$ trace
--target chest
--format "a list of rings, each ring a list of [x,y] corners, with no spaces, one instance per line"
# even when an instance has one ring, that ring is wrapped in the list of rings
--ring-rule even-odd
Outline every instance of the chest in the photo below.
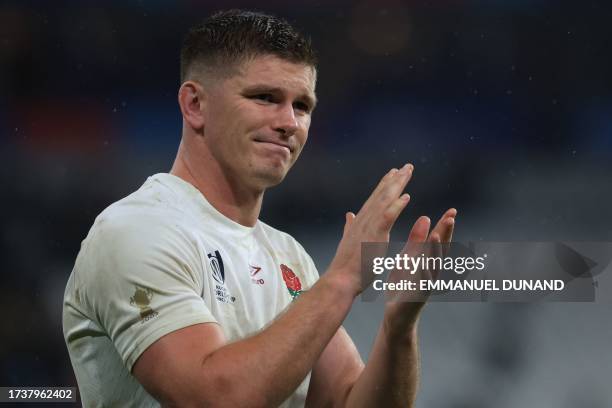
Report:
[[[203,266],[202,271],[203,287],[202,296],[212,313],[223,328],[228,340],[234,340],[246,337],[264,328],[289,306],[301,284],[299,276],[292,272],[291,266],[296,264],[295,256],[289,252],[280,250],[271,246],[252,241],[228,243],[212,242],[207,245],[203,254]]]

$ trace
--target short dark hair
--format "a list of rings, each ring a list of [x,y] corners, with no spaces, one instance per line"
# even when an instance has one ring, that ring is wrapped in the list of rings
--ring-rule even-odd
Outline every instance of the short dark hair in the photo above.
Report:
[[[305,37],[285,20],[274,16],[258,12],[233,9],[218,12],[204,20],[201,24],[190,29],[185,37],[182,45],[180,58],[181,70],[181,83],[186,80],[193,69],[204,69],[212,71],[226,70],[231,71],[232,66],[257,56],[270,54],[294,63],[302,63],[316,68],[317,59],[309,38]]]

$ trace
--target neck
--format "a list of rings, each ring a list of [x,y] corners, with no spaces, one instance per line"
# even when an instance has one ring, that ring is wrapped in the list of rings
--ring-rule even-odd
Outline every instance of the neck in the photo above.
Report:
[[[180,144],[178,152],[170,173],[188,182],[197,188],[217,211],[234,221],[244,226],[253,227],[258,219],[263,198],[264,190],[254,190],[239,184],[237,180],[223,170],[221,166],[204,145],[196,146],[187,146],[188,142],[183,139]]]

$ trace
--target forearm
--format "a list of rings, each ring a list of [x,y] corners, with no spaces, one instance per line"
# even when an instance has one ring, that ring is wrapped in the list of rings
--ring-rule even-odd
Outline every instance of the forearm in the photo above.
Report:
[[[224,346],[207,356],[202,365],[202,372],[211,374],[206,383],[214,388],[216,395],[224,395],[225,402],[231,402],[238,406],[279,406],[297,387],[310,370],[326,345],[340,326],[351,306],[354,294],[343,287],[342,283],[324,276],[309,291],[304,293],[280,316],[269,326],[255,336]]]
[[[418,373],[419,367],[416,323],[401,334],[393,333],[389,326],[382,324],[378,333],[367,364],[360,376],[352,387],[346,401],[345,407],[370,407],[374,406],[397,407],[412,407],[415,401],[418,383]]]

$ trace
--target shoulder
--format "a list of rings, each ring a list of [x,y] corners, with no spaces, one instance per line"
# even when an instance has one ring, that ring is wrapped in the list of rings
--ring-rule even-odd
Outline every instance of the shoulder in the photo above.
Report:
[[[75,285],[80,288],[84,297],[90,300],[96,299],[103,303],[99,294],[112,295],[121,292],[123,286],[131,289],[135,286],[159,287],[168,286],[168,282],[182,282],[199,289],[201,285],[201,259],[190,224],[185,215],[172,202],[165,192],[158,188],[147,188],[147,182],[143,187],[125,198],[114,203],[100,213],[82,244],[72,272]]]
[[[160,183],[152,176],[139,189],[126,197],[112,204],[100,213],[96,218],[86,240],[101,240],[110,241],[132,239],[135,234],[139,236],[138,242],[146,242],[152,239],[185,235],[188,231],[190,225],[185,212],[179,206],[180,197],[166,185]]]
[[[294,237],[287,233],[277,229],[271,226],[260,220],[258,222],[260,227],[262,231],[271,241],[279,251],[280,250],[297,252],[309,256],[304,248]]]
[[[186,213],[180,210],[175,195],[164,186],[151,183],[151,177],[141,188],[128,196],[112,204],[98,215],[82,244],[74,267],[82,273],[93,273],[103,268],[112,272],[139,264],[166,260],[171,258],[183,263],[197,263],[197,253],[192,226]]]

